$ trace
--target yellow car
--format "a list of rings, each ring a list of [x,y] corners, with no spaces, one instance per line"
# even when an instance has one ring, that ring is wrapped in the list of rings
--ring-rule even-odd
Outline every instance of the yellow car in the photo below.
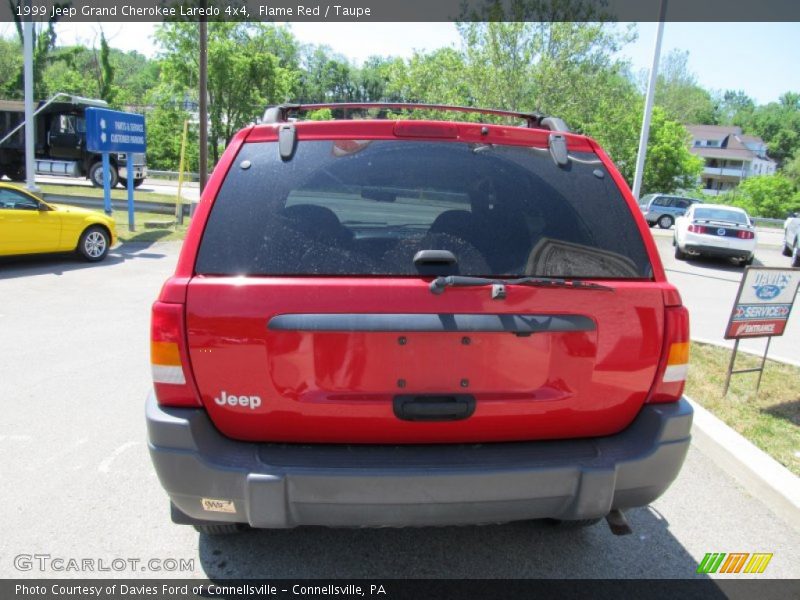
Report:
[[[99,261],[105,258],[110,248],[117,240],[114,220],[102,213],[72,206],[48,203],[37,196],[16,186],[0,182],[0,256],[75,251],[88,261]]]

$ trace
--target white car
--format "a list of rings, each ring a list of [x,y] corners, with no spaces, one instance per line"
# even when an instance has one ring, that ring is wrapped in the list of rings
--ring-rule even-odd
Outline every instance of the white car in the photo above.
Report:
[[[723,205],[692,205],[685,215],[676,219],[673,243],[675,250],[675,259],[684,260],[690,256],[709,256],[735,259],[744,265],[752,264],[757,241],[755,228],[746,212],[741,208]]]
[[[800,213],[795,213],[785,220],[784,227],[784,238],[783,255],[791,257],[791,267],[800,267]]]

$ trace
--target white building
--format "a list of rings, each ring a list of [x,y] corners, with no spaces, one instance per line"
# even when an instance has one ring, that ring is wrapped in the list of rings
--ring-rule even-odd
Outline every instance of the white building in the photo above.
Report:
[[[700,177],[702,190],[709,195],[716,195],[736,187],[742,180],[752,176],[773,174],[776,170],[776,163],[767,156],[767,145],[762,139],[756,136],[743,135],[739,126],[691,125],[686,127],[692,136],[690,151],[704,160],[705,165]]]

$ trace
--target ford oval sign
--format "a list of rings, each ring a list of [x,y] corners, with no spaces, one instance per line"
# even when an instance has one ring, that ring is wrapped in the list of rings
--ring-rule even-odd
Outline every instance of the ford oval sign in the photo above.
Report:
[[[756,295],[759,298],[763,300],[769,300],[774,298],[778,296],[781,292],[782,288],[776,285],[762,285],[760,286],[754,286]]]

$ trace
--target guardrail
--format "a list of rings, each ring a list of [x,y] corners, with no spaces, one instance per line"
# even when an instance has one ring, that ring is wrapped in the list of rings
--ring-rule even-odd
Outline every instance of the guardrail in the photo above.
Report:
[[[165,171],[148,169],[148,176],[156,179],[177,180],[179,177],[179,172],[175,171]],[[184,172],[184,180],[186,181],[199,182],[199,173]],[[210,177],[210,172],[208,177]]]
[[[785,219],[764,218],[758,217],[750,217],[756,226],[762,226],[771,228],[776,229],[783,229]]]
[[[97,208],[101,209],[105,206],[102,198],[92,198],[76,196],[44,193],[42,196],[45,201],[49,202],[72,205],[87,208]],[[159,214],[174,215],[176,210],[175,203],[165,202],[139,201],[134,200],[134,211],[150,212]],[[111,199],[112,209],[127,212],[127,199]],[[184,216],[191,216],[193,202],[184,202],[183,208]]]

